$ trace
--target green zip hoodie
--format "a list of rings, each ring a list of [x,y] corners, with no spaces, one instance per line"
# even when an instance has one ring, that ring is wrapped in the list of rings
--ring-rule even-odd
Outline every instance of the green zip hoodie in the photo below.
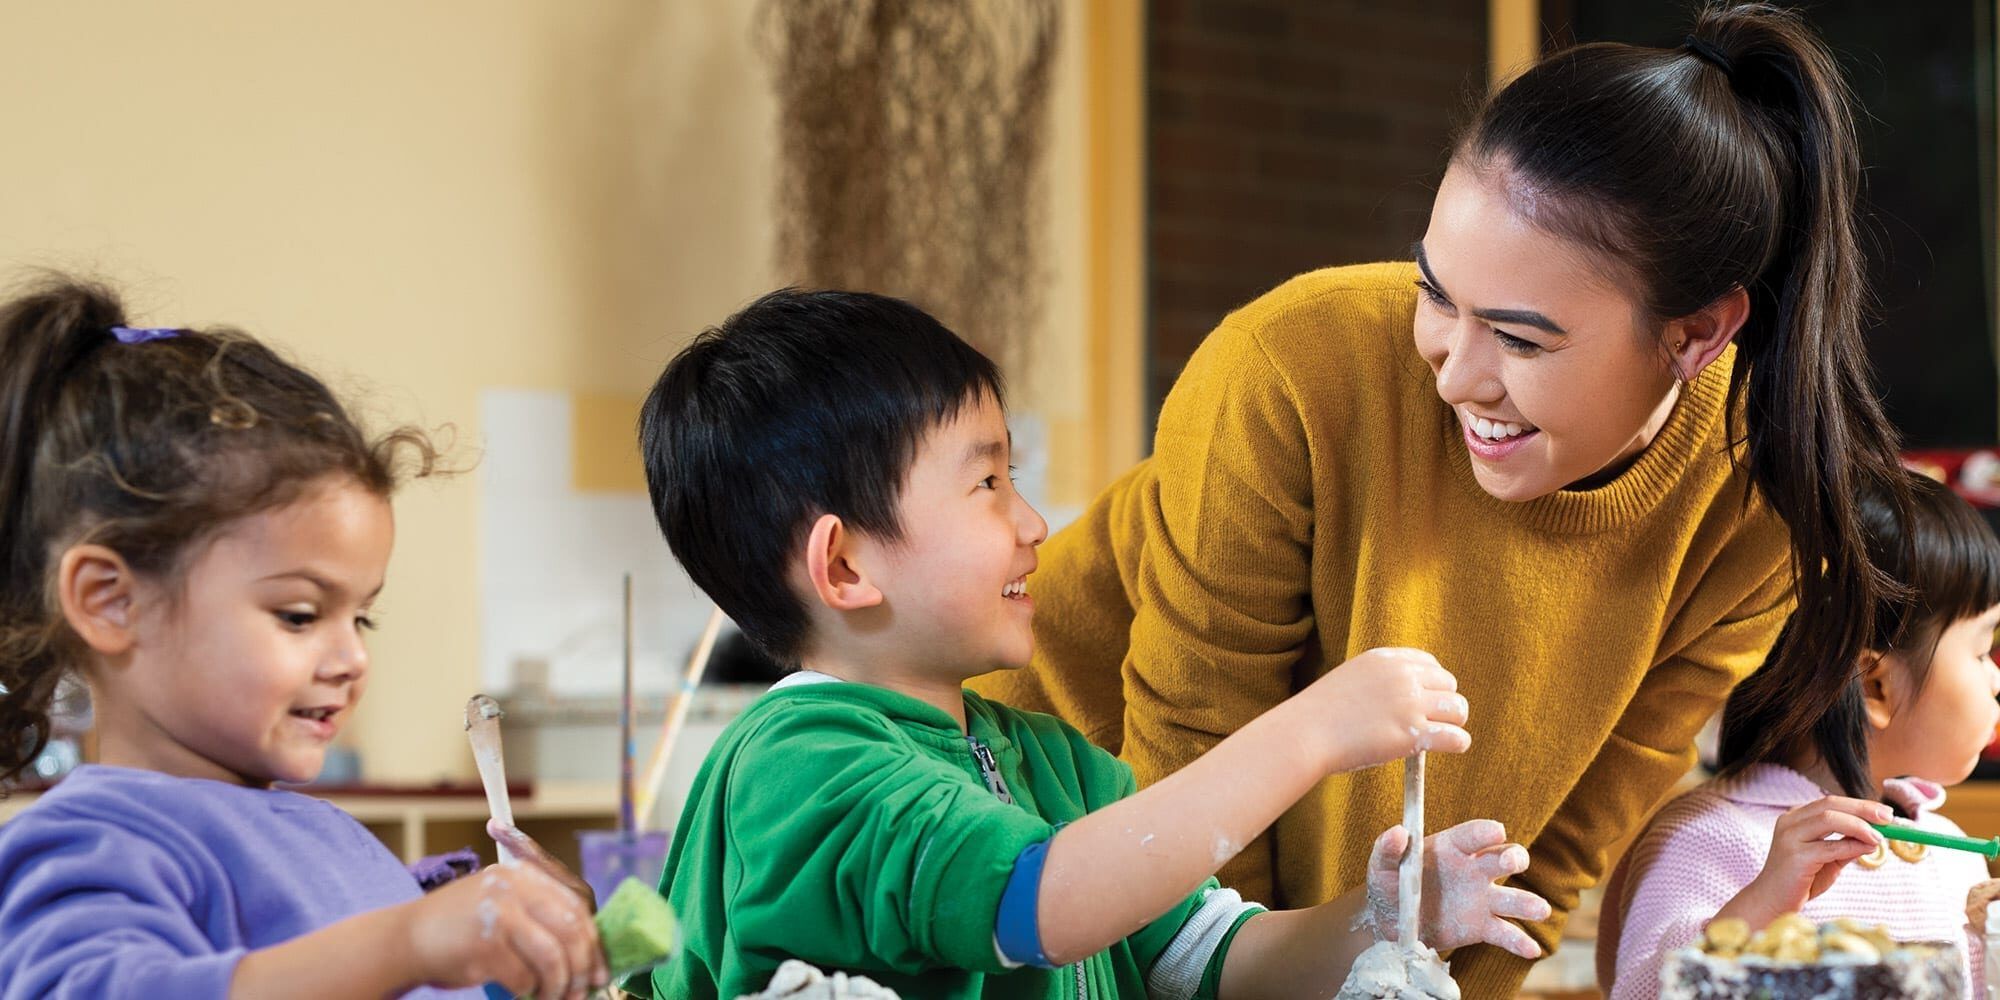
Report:
[[[869,976],[909,1000],[1143,998],[1152,966],[1215,887],[1214,879],[1144,929],[1075,965],[1057,969],[1005,968],[994,941],[997,907],[1017,857],[1027,846],[1050,839],[1056,828],[1136,791],[1129,768],[1053,716],[1018,711],[965,692],[967,733],[943,710],[898,692],[859,683],[822,683],[778,687],[755,702],[723,732],[696,776],[659,886],[682,922],[685,950],[671,964],[625,984],[637,997],[723,999],[761,991],[781,962],[794,957],[825,969]],[[1249,913],[1241,913],[1207,959],[1196,996],[1212,999],[1230,941]],[[990,753],[994,781],[982,765],[981,748]]]

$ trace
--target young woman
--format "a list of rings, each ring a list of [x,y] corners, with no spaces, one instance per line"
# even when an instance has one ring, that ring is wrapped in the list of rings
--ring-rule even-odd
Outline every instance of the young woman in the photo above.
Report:
[[[1553,903],[1556,915],[1528,928],[1546,951],[1581,889],[1602,877],[1607,853],[1689,767],[1696,730],[1761,662],[1796,600],[1801,638],[1745,697],[1782,706],[1762,738],[1776,745],[1800,735],[1826,706],[1792,691],[1851,663],[1872,641],[1867,610],[1883,588],[1866,554],[1855,494],[1869,483],[1901,502],[1893,439],[1870,385],[1858,321],[1864,285],[1854,229],[1859,165],[1848,96],[1832,57],[1796,14],[1754,4],[1706,11],[1680,48],[1586,45],[1552,55],[1491,97],[1457,143],[1413,263],[1334,268],[1298,277],[1228,317],[1195,354],[1163,408],[1153,454],[1046,545],[1030,586],[1040,605],[1032,670],[975,683],[988,696],[1064,716],[1155,782],[1355,652],[1384,644],[1427,649],[1455,674],[1473,706],[1472,752],[1433,764],[1428,795],[1433,824],[1492,815],[1531,850],[1532,867],[1513,881]],[[1225,880],[1276,906],[1315,904],[1362,884],[1371,832],[1392,825],[1400,807],[1399,775],[1392,767],[1330,778],[1223,872]],[[1511,996],[1528,962],[1482,946],[1458,952],[1452,966],[1467,996]]]

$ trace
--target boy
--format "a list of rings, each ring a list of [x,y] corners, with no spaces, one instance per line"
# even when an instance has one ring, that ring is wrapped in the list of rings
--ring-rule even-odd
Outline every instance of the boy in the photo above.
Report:
[[[1428,751],[1464,751],[1466,705],[1446,670],[1417,650],[1374,650],[1357,657],[1254,721],[1178,774],[1139,792],[1128,769],[1058,719],[987,702],[960,686],[970,676],[1026,665],[1033,645],[1026,583],[1047,526],[1011,485],[1000,376],[991,363],[918,308],[869,293],[773,292],[694,340],[664,371],[642,410],[641,442],[655,514],[677,559],[755,644],[797,669],[726,729],[701,769],[680,821],[661,887],[682,919],[688,947],[673,963],[627,985],[641,996],[727,998],[758,991],[786,957],[868,976],[910,998],[1285,997],[1332,994],[1371,936],[1354,928],[1365,904],[1360,890],[1314,909],[1269,913],[1216,886],[1212,874],[1324,775]],[[1547,905],[1529,893],[1492,884],[1526,867],[1526,853],[1485,820],[1432,837],[1441,912],[1426,913],[1424,939],[1436,948],[1489,940],[1535,958],[1534,944],[1500,916],[1540,917]],[[1395,860],[1407,839],[1397,827],[1377,842],[1369,882],[1393,908]]]

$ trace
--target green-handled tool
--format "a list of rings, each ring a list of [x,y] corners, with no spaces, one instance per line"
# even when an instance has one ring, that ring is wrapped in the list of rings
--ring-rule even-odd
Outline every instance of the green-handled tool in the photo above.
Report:
[[[1989,858],[2000,856],[2000,838],[1980,839],[1953,836],[1895,824],[1871,824],[1873,828],[1889,839],[1929,845],[1981,854]]]

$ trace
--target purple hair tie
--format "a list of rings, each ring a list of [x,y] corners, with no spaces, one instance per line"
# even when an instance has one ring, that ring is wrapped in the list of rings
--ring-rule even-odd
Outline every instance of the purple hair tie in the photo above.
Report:
[[[177,328],[135,328],[120,326],[114,326],[109,331],[119,342],[130,345],[177,337],[188,331]]]

